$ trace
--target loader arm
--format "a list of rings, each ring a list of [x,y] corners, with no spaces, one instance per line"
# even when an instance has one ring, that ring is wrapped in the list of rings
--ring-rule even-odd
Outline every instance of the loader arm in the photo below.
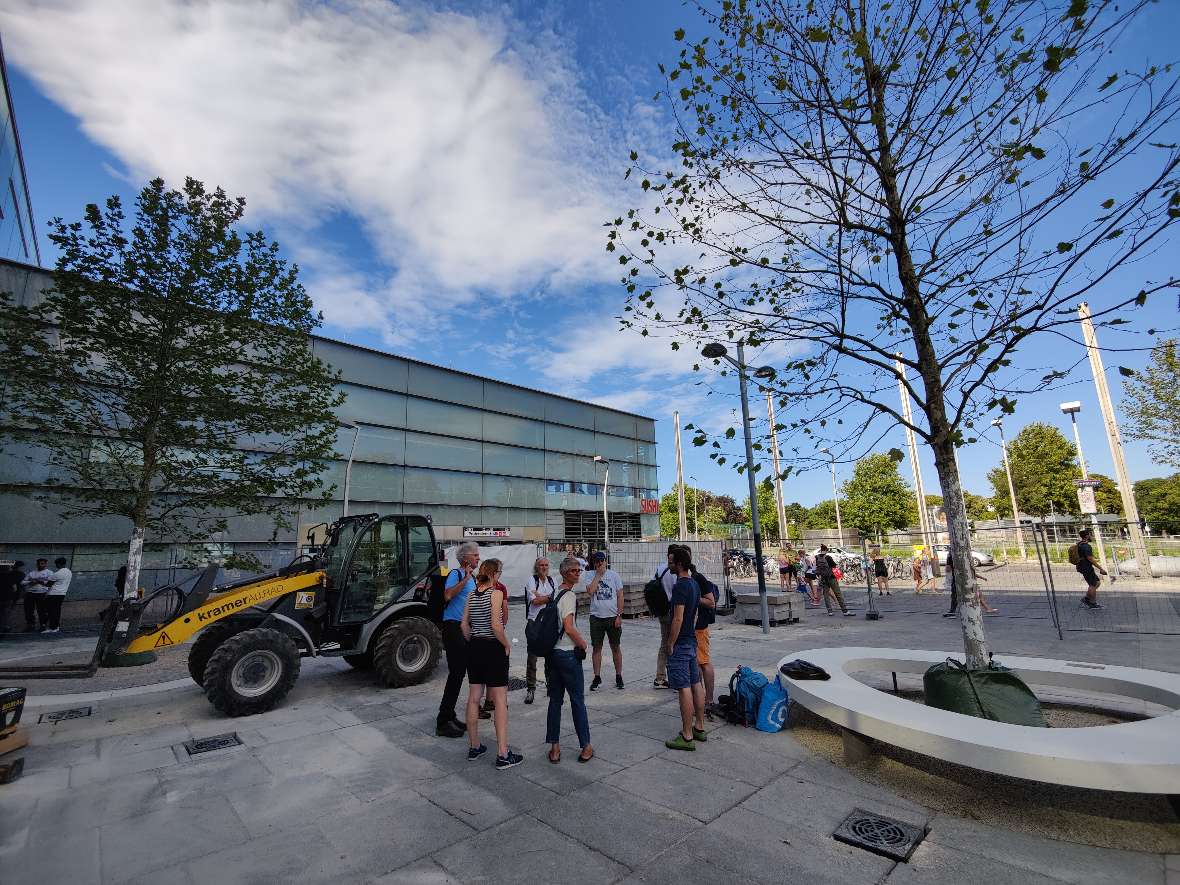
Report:
[[[326,572],[319,570],[285,576],[270,576],[211,597],[201,605],[148,632],[141,633],[126,646],[125,653],[146,652],[183,643],[198,631],[222,619],[294,592],[325,586]]]

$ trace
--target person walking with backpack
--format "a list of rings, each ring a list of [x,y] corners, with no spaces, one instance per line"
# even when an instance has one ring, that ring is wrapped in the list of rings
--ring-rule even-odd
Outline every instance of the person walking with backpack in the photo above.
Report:
[[[504,629],[504,613],[506,609],[506,595],[496,589],[501,570],[501,561],[491,558],[481,564],[474,589],[467,594],[461,622],[461,630],[468,643],[467,666],[469,693],[467,704],[468,761],[474,761],[486,754],[487,748],[478,738],[480,701],[486,687],[488,698],[494,708],[493,718],[497,744],[496,769],[500,771],[523,763],[523,756],[512,751],[508,745],[508,713],[506,701],[511,645]]]
[[[1101,582],[1096,572],[1100,571],[1103,575],[1109,574],[1095,558],[1092,544],[1093,538],[1091,529],[1084,528],[1079,531],[1079,541],[1068,550],[1068,558],[1085,581],[1087,589],[1081,605],[1091,610],[1102,609],[1103,605],[1097,602],[1097,595]]]
[[[527,621],[533,621],[542,609],[552,598],[556,585],[550,573],[550,561],[544,557],[539,557],[534,564],[532,577],[525,582],[524,591],[527,602]],[[537,682],[537,656],[529,652],[526,664],[526,692],[524,703],[530,705],[534,702]]]
[[[609,639],[614,667],[616,688],[621,691],[624,687],[622,672],[622,653],[621,642],[623,581],[620,575],[609,568],[606,552],[598,551],[591,555],[590,561],[593,568],[587,590],[590,600],[589,614],[592,651],[593,679],[589,691],[597,691],[601,684],[602,651],[604,640]]]
[[[702,593],[692,575],[691,555],[686,547],[679,546],[671,555],[671,569],[676,575],[671,601],[672,607],[670,636],[666,645],[668,678],[670,686],[677,690],[682,727],[674,738],[665,742],[666,748],[690,751],[695,750],[695,742],[708,740],[704,727],[704,713],[705,695],[697,654],[696,619]]]
[[[562,581],[557,590],[552,604],[556,606],[561,630],[552,651],[546,659],[546,674],[548,701],[546,741],[549,745],[548,760],[555,764],[560,763],[561,753],[560,741],[561,713],[565,695],[569,695],[572,717],[581,750],[577,761],[588,762],[594,756],[584,695],[584,678],[583,663],[587,655],[587,642],[576,626],[577,607],[576,594],[582,571],[578,559],[568,555],[560,564],[559,569]]]
[[[823,600],[828,616],[833,616],[835,613],[830,602],[834,599],[845,617],[854,617],[854,613],[849,611],[842,596],[838,580],[834,574],[837,564],[830,554],[826,545],[821,545],[816,558],[816,570],[823,595]]]
[[[460,567],[451,570],[447,576],[443,595],[445,606],[443,613],[442,637],[448,665],[448,674],[436,721],[436,734],[443,737],[458,738],[463,736],[468,725],[457,721],[456,706],[467,670],[468,644],[462,632],[462,622],[468,594],[476,588],[475,574],[480,557],[478,544],[471,542],[464,542],[457,547],[456,556]]]

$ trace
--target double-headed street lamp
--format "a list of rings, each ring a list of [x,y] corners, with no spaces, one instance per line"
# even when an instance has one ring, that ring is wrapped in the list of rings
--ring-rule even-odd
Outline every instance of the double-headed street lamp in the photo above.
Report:
[[[604,528],[604,536],[605,550],[609,550],[609,531],[607,499],[609,491],[609,471],[610,463],[608,459],[600,455],[594,455],[591,460],[596,464],[600,463],[604,465],[605,469],[603,485],[603,506]]]
[[[1076,418],[1077,413],[1081,411],[1081,401],[1072,401],[1071,402],[1061,403],[1059,407],[1064,414],[1068,414],[1070,418],[1083,482],[1089,482],[1089,475],[1087,465],[1084,456]],[[1096,514],[1091,512],[1090,516],[1095,542],[1098,547],[1100,562],[1103,568],[1107,567],[1105,552]]]
[[[702,356],[711,359],[725,359],[738,370],[746,460],[745,470],[748,477],[753,538],[761,611],[762,632],[769,633],[769,619],[760,522],[757,503],[757,493],[750,425],[750,418],[746,384],[748,366],[744,358],[744,344],[739,341],[736,347],[737,359],[729,357],[725,346],[716,342],[707,344],[701,351]],[[754,377],[769,379],[774,377],[775,373],[772,367],[764,366],[754,370]]]

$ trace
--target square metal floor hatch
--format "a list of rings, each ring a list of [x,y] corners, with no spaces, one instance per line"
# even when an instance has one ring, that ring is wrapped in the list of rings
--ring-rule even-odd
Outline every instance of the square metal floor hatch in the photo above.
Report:
[[[190,756],[241,745],[241,741],[236,732],[212,736],[185,742],[184,747]]]
[[[38,724],[49,723],[56,723],[72,719],[88,717],[92,714],[92,707],[87,706],[62,710],[39,714]]]
[[[507,689],[509,691],[515,691],[527,688],[527,681],[518,677],[511,677],[508,682]]]
[[[833,839],[894,860],[906,862],[926,834],[926,829],[860,809],[856,809],[833,831]]]

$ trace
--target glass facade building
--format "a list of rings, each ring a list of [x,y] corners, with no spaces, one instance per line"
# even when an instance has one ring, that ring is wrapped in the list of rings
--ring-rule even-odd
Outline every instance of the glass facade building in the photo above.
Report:
[[[0,212],[0,257],[40,266],[41,262],[20,141],[12,101],[2,43],[0,43],[0,77],[3,81],[3,107],[0,113]]]
[[[606,504],[612,541],[659,536],[655,420],[321,337],[310,340],[315,354],[339,371],[347,399],[341,410],[335,460],[327,465],[324,481],[336,487],[334,503],[299,511],[297,528],[274,533],[273,521],[260,517],[237,517],[215,542],[260,553],[273,550],[278,562],[318,523],[331,522],[342,514],[346,472],[349,480],[349,513],[421,513],[432,519],[438,540],[482,539],[491,541],[602,540],[604,466],[592,460],[596,454],[610,462]],[[117,564],[124,555],[130,526],[120,518],[63,520],[53,509],[18,492],[0,493],[0,556],[66,555],[91,557],[94,570]],[[26,492],[43,493],[49,470],[34,447],[8,442],[0,453],[0,484],[24,485]],[[0,289],[13,293],[18,303],[32,303],[51,282],[49,271],[0,259]],[[171,567],[183,554],[161,550],[159,568]]]

